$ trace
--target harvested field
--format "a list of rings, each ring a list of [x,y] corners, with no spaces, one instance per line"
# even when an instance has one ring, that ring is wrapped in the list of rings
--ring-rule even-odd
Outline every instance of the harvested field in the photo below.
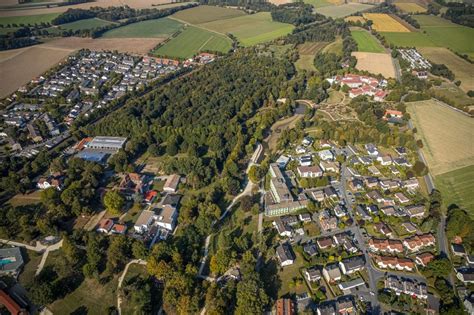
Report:
[[[424,57],[435,63],[440,64],[444,64],[455,74],[456,80],[461,80],[461,88],[465,91],[474,90],[474,65],[463,59],[458,56],[446,48],[429,48],[420,48],[419,50]]]
[[[245,15],[247,14],[245,12],[237,9],[227,8],[212,6],[201,5],[201,6],[179,11],[171,16],[177,19],[191,24],[198,24],[227,19],[233,18]]]
[[[356,68],[360,70],[364,70],[374,74],[382,74],[386,78],[395,78],[395,69],[392,60],[391,55],[387,53],[381,53],[359,52],[354,52],[351,54],[357,58],[357,63]]]
[[[386,51],[385,50],[384,48],[372,34],[365,30],[352,30],[351,33],[352,36],[356,42],[358,46],[358,51],[361,52],[382,53]]]
[[[22,51],[13,57],[0,62],[0,77],[3,78],[0,88],[0,97],[2,98],[10,94],[15,91],[21,86],[27,83],[32,79],[43,73],[62,60],[63,60],[74,50],[50,48],[39,46],[34,46],[26,49],[21,49]]]
[[[365,19],[373,21],[373,27],[376,31],[381,32],[410,32],[410,30],[405,26],[392,17],[391,15],[378,13],[367,13],[363,15]]]
[[[2,62],[15,56],[19,54],[23,51],[30,48],[31,47],[24,47],[26,48],[21,48],[12,50],[0,51],[0,62]]]
[[[44,47],[49,47],[61,49],[77,50],[78,49],[103,50],[115,50],[122,52],[138,54],[142,55],[147,53],[165,39],[161,38],[116,38],[118,39],[110,38],[100,38],[96,39],[75,37],[68,37],[54,40],[39,46]]]
[[[219,34],[200,28],[192,26],[189,26],[177,36],[173,38],[168,42],[153,52],[153,54],[160,56],[169,56],[177,58],[186,59],[191,57],[201,51],[219,51],[225,53],[229,51],[231,47],[231,40],[224,35]]]
[[[471,118],[433,100],[419,102],[407,103],[407,109],[411,116],[413,122],[418,131],[417,135],[422,139],[424,146],[422,150],[426,159],[431,172],[435,176],[452,171],[474,164],[474,148],[473,144],[474,134],[474,120]]]
[[[320,8],[317,9],[316,12],[332,18],[340,18],[348,16],[357,12],[361,12],[373,7],[372,5],[356,3],[347,3],[349,4],[344,4],[333,6],[328,6]]]
[[[300,71],[304,70],[311,71],[316,71],[314,64],[314,58],[316,53],[325,47],[329,43],[325,42],[307,42],[298,46],[299,58],[295,63],[296,68]]]
[[[277,5],[281,5],[290,3],[294,2],[291,0],[269,0],[269,2],[273,4],[279,6]]]
[[[4,8],[0,10],[0,17],[23,16],[56,13],[62,13],[70,9],[88,9],[92,7],[106,7],[113,6],[117,7],[126,5],[132,8],[140,9],[141,8],[164,8],[184,5],[181,3],[173,3],[169,0],[96,0],[96,1],[72,5],[52,7],[49,7],[21,8],[8,9]]]
[[[416,3],[404,2],[399,2],[395,3],[396,8],[397,7],[401,10],[408,13],[423,13],[427,11],[427,9],[420,5]]]
[[[170,18],[163,18],[159,19],[149,20],[131,24],[110,30],[102,35],[102,38],[155,38],[159,37],[164,38],[168,37],[182,28],[183,24],[180,22]]]
[[[242,16],[230,19],[220,20],[198,25],[206,29],[225,34],[230,33],[237,37],[240,43],[244,46],[249,46],[260,43],[269,41],[288,34],[294,29],[293,25],[273,21],[270,12],[262,12],[254,14]]]
[[[347,22],[353,22],[355,23],[359,22],[363,24],[366,20],[361,16],[349,16],[344,19]]]

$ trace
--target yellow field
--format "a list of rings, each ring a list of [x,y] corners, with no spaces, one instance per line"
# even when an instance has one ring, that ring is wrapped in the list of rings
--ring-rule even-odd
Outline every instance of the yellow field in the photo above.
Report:
[[[474,148],[473,144],[474,134],[474,120],[471,118],[433,100],[407,103],[407,109],[416,128],[418,137],[422,139],[424,146],[422,150],[426,159],[431,172],[434,176],[449,172],[464,167],[474,164]]]
[[[397,7],[401,10],[408,13],[423,13],[427,11],[427,9],[416,3],[406,2],[398,2],[400,3],[395,3],[396,8]]]
[[[351,54],[357,58],[357,63],[356,68],[359,70],[369,71],[370,73],[377,74],[382,74],[386,78],[395,78],[395,69],[392,60],[391,55],[387,53],[358,52],[354,52]]]
[[[363,15],[366,20],[371,20],[373,23],[372,27],[377,31],[382,32],[410,32],[410,30],[406,27],[400,23],[388,14],[374,13],[365,13]]]

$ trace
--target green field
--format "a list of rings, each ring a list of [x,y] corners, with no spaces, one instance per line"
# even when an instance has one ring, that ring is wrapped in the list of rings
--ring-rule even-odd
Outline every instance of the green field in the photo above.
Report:
[[[455,204],[464,209],[474,218],[474,199],[472,195],[474,188],[474,164],[460,169],[441,174],[435,177],[436,188],[441,191],[444,205],[447,206]]]
[[[386,38],[388,42],[397,46],[412,47],[446,47],[460,53],[472,54],[474,51],[474,41],[471,40],[474,38],[474,29],[452,23],[449,21],[439,17],[426,15],[416,15],[415,18],[420,24],[421,28],[420,32],[401,33],[387,32],[380,33]]]
[[[364,30],[354,30],[350,32],[352,36],[357,43],[358,47],[358,51],[362,52],[366,52],[381,53],[385,52],[384,49],[378,41],[371,34]]]
[[[34,15],[28,16],[18,16],[4,17],[0,17],[0,25],[17,24],[18,26],[22,24],[26,25],[30,24],[31,25],[43,23],[49,23],[61,13],[51,13],[49,14]]]
[[[311,5],[315,8],[319,8],[334,5],[328,1],[324,0],[304,0],[303,2]]]
[[[122,27],[116,28],[104,33],[102,37],[107,38],[148,38],[163,37],[167,37],[171,35],[181,29],[183,25],[181,22],[168,18],[160,18],[162,19],[149,20],[131,24]]]
[[[328,6],[322,7],[317,9],[316,12],[332,18],[340,18],[345,17],[357,12],[366,10],[373,7],[372,5],[356,3],[348,3],[350,4],[345,4],[333,6]]]
[[[69,30],[74,32],[80,30],[90,29],[94,29],[100,27],[109,25],[115,23],[97,18],[92,18],[88,19],[80,20],[73,22],[59,25],[59,29],[64,30]]]
[[[8,28],[4,27],[6,28],[0,28],[0,35],[5,35],[12,32],[14,32],[19,28]]]
[[[342,56],[343,54],[343,41],[341,36],[338,36],[335,41],[323,48],[322,52],[325,53],[333,53],[339,56]]]
[[[272,40],[279,37],[286,35],[293,30],[294,26],[292,25],[273,21],[269,12],[262,12],[229,19],[215,21],[199,25],[204,28],[216,31],[222,33],[230,33],[237,37],[240,43],[245,46],[249,46],[260,43]]]
[[[175,38],[173,38],[168,42],[153,52],[153,54],[160,56],[166,56],[184,59],[189,58],[201,51],[217,51],[225,53],[230,50],[232,43],[230,39],[223,35],[215,33],[193,26],[189,26]]]
[[[224,8],[215,6],[211,6],[201,5],[201,6],[179,11],[171,16],[175,18],[186,22],[192,24],[198,24],[210,22],[218,20],[233,18],[241,16],[246,15],[244,11],[228,8]]]

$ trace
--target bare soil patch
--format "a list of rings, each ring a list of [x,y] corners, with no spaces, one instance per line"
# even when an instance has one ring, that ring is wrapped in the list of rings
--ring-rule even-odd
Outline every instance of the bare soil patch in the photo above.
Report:
[[[386,53],[378,53],[358,52],[354,52],[351,54],[357,58],[357,63],[356,68],[360,70],[364,70],[374,74],[382,74],[386,78],[395,78],[395,69],[390,54]]]

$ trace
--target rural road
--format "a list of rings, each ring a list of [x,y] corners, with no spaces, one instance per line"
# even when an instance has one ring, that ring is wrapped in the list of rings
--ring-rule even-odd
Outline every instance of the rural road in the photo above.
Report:
[[[135,264],[146,265],[147,263],[146,261],[139,259],[136,259],[132,260],[126,265],[124,270],[118,280],[117,293],[117,310],[119,315],[121,314],[121,307],[122,299],[120,291],[120,289],[130,266],[130,265]]]

